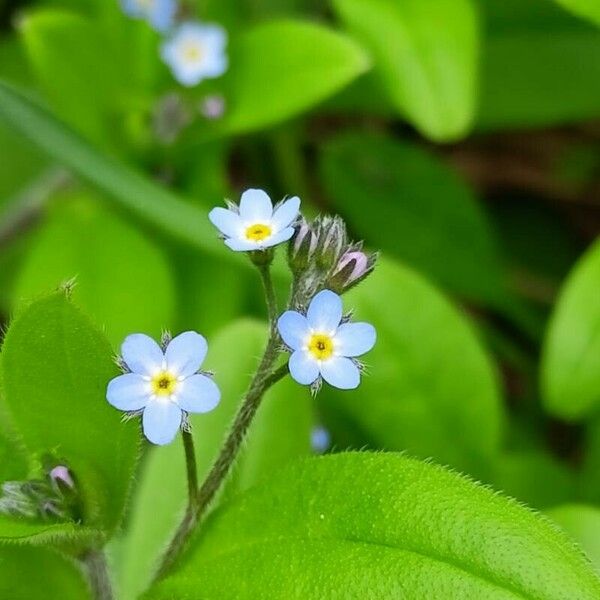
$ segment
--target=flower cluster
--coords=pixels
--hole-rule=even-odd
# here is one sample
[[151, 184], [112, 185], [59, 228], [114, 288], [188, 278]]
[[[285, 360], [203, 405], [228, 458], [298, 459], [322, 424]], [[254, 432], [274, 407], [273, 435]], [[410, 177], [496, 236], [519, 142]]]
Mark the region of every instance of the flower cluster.
[[[294, 278], [292, 296], [287, 310], [271, 323], [275, 330], [273, 341], [290, 354], [288, 365], [290, 375], [297, 382], [317, 392], [323, 381], [341, 390], [355, 389], [360, 383], [363, 366], [358, 358], [373, 348], [376, 341], [376, 329], [368, 323], [352, 322], [350, 316], [344, 314], [341, 294], [367, 277], [374, 267], [377, 255], [365, 253], [360, 244], [349, 243], [344, 221], [338, 217], [319, 217], [310, 224], [300, 213], [300, 199], [296, 197], [285, 199], [274, 206], [269, 196], [263, 190], [249, 189], [242, 194], [239, 205], [227, 201], [227, 208], [216, 207], [208, 215], [228, 247], [235, 252], [246, 252], [263, 271], [269, 268], [275, 246], [288, 242], [288, 262]], [[214, 409], [220, 401], [220, 390], [209, 375], [199, 371], [207, 352], [207, 341], [199, 334], [191, 331], [163, 341], [162, 347], [143, 333], [130, 335], [123, 342], [119, 361], [124, 373], [108, 382], [107, 402], [130, 415], [142, 415], [143, 431], [148, 440], [159, 445], [170, 443], [179, 429], [188, 427], [187, 413], [203, 413]]]
[[146, 20], [154, 29], [167, 36], [161, 47], [161, 58], [168, 65], [177, 81], [187, 87], [195, 86], [205, 79], [216, 78], [224, 74], [228, 67], [228, 58], [226, 53], [227, 33], [220, 25], [200, 23], [192, 20], [177, 22], [179, 7], [176, 0], [121, 0], [122, 9], [129, 17]]

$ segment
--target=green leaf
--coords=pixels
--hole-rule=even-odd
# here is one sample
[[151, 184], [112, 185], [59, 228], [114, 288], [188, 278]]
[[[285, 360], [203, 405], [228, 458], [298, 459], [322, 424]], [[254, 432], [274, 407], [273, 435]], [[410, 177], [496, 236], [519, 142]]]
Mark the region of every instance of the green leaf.
[[541, 373], [541, 383], [543, 398], [546, 408], [553, 414], [569, 420], [581, 419], [595, 410], [600, 402], [600, 302], [598, 302], [598, 291], [600, 283], [600, 242], [596, 242], [578, 262], [564, 285], [549, 324], [543, 350]]
[[600, 25], [600, 3], [596, 0], [554, 0], [566, 9], [581, 17], [588, 19], [597, 25]]
[[137, 423], [121, 423], [122, 415], [108, 404], [105, 398], [106, 385], [117, 373], [109, 343], [92, 325], [89, 320], [59, 292], [33, 303], [14, 318], [5, 337], [0, 365], [3, 384], [3, 402], [12, 423], [32, 457], [48, 455], [67, 464], [74, 474], [83, 500], [84, 525], [110, 531], [120, 522], [136, 462], [139, 436]]
[[[157, 562], [180, 520], [186, 500], [186, 488], [184, 454], [179, 441], [165, 448], [153, 448], [140, 475], [138, 488], [133, 499], [132, 518], [121, 547], [119, 563], [119, 586], [124, 600], [136, 598], [150, 583]], [[287, 379], [267, 393], [249, 432], [248, 440], [224, 493], [229, 496], [252, 485], [258, 480], [274, 471], [293, 458], [308, 454], [312, 413], [310, 396], [307, 390]], [[206, 475], [216, 456], [246, 388], [249, 375], [256, 367], [257, 358], [261, 353], [266, 342], [267, 325], [244, 320], [228, 326], [210, 343], [206, 367], [212, 369], [222, 392], [222, 403], [211, 413], [191, 417], [200, 481]]]
[[124, 165], [102, 154], [48, 112], [9, 84], [0, 81], [0, 119], [5, 121], [45, 152], [106, 193], [117, 204], [144, 221], [180, 240], [206, 251], [210, 254], [237, 264], [249, 266], [249, 262], [223, 246], [207, 217], [207, 212], [184, 201], [174, 194]]
[[[508, 4], [501, 12], [498, 23], [491, 14], [490, 31], [482, 51], [482, 80], [477, 128], [484, 129], [550, 126], [600, 117], [600, 32], [555, 8], [550, 2], [507, 2], [497, 4]], [[482, 0], [482, 8], [488, 11], [488, 2]], [[521, 4], [532, 8], [521, 10]]]
[[529, 451], [508, 453], [501, 455], [497, 462], [492, 482], [495, 488], [501, 490], [507, 494], [538, 509], [542, 509], [569, 501], [575, 496], [575, 475], [566, 465], [559, 462], [549, 455], [541, 451]]
[[571, 540], [546, 520], [517, 503], [446, 469], [395, 454], [372, 454], [350, 453], [305, 460], [283, 470], [265, 484], [253, 489], [215, 513], [180, 569], [161, 584], [148, 596], [155, 599], [268, 598], [302, 597], [308, 599], [343, 597], [405, 598], [410, 600], [459, 598], [465, 600], [528, 598], [539, 600], [558, 600], [564, 598], [597, 600], [600, 593], [600, 581]]
[[225, 82], [229, 92], [227, 115], [223, 123], [224, 131], [239, 133], [266, 127], [280, 122], [307, 110], [338, 91], [367, 69], [368, 62], [364, 53], [352, 40], [320, 25], [300, 21], [282, 20], [258, 25], [240, 37], [239, 41], [233, 43], [231, 51], [231, 68]]
[[[490, 225], [470, 188], [448, 167], [420, 147], [379, 135], [347, 133], [331, 140], [322, 150], [320, 170], [325, 189], [334, 206], [347, 220], [352, 229], [368, 243], [406, 261], [452, 291], [467, 297], [496, 303], [503, 290], [503, 275]], [[392, 227], [383, 223], [394, 223]]]
[[46, 600], [53, 598], [64, 600], [85, 600], [91, 597], [87, 583], [84, 578], [82, 572], [74, 562], [49, 549], [24, 546], [20, 547], [0, 547], [0, 597], [13, 600]]
[[[34, 70], [43, 89], [60, 116], [88, 138], [105, 147], [119, 146], [114, 143], [114, 104], [119, 96], [118, 92], [125, 78], [121, 62], [112, 53], [113, 49], [97, 24], [81, 16], [62, 10], [48, 10], [36, 11], [20, 21], [20, 30]], [[90, 74], [93, 74], [93, 84], [90, 84]]]
[[547, 511], [548, 516], [554, 521], [566, 532], [575, 539], [592, 562], [597, 573], [600, 574], [600, 510], [595, 507], [585, 505], [573, 504], [566, 504]]
[[101, 537], [101, 532], [79, 526], [73, 523], [63, 523], [35, 522], [20, 518], [12, 518], [0, 513], [0, 548], [5, 544], [42, 545], [91, 541]]
[[356, 320], [371, 322], [379, 332], [375, 349], [364, 357], [369, 370], [357, 391], [351, 394], [325, 387], [318, 400], [332, 406], [335, 420], [339, 415], [355, 424], [371, 447], [395, 450], [405, 450], [424, 458], [432, 456], [438, 461], [475, 474], [486, 474], [499, 446], [504, 416], [496, 375], [491, 362], [468, 323], [447, 300], [425, 281], [411, 271], [397, 264], [382, 260], [367, 284], [361, 285], [349, 294], [345, 305], [356, 310]]
[[470, 0], [404, 0], [400, 2], [393, 0], [334, 0], [334, 6], [340, 18], [373, 55], [380, 77], [397, 109], [426, 136], [439, 141], [456, 139], [468, 132], [474, 116], [478, 74], [479, 25], [476, 13]]
[[169, 264], [160, 249], [147, 237], [84, 195], [78, 195], [61, 201], [54, 209], [40, 230], [20, 271], [14, 295], [15, 301], [26, 300], [57, 288], [61, 283], [76, 278], [73, 299], [106, 330], [115, 348], [128, 333], [140, 331], [156, 336], [172, 326], [175, 312], [175, 290]]

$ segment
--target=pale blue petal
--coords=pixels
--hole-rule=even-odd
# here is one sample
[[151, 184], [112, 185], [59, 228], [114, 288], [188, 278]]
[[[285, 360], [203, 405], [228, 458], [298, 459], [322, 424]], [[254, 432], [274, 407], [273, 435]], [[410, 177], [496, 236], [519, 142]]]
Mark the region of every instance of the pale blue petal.
[[176, 394], [177, 401], [181, 409], [193, 413], [205, 413], [214, 409], [218, 404], [220, 400], [221, 394], [217, 385], [210, 377], [201, 374], [197, 374], [187, 378], [181, 382]]
[[320, 368], [321, 375], [326, 382], [337, 388], [345, 390], [357, 388], [360, 382], [360, 372], [358, 368], [350, 358], [337, 356], [321, 363]]
[[207, 56], [202, 66], [203, 77], [208, 78], [215, 78], [222, 75], [226, 72], [229, 65], [228, 59], [226, 55], [221, 53], [214, 53]]
[[193, 331], [188, 331], [181, 334], [172, 339], [165, 351], [165, 357], [168, 370], [172, 373], [177, 376], [187, 377], [198, 372], [199, 369], [206, 356], [207, 350], [207, 343], [205, 338], [201, 335]]
[[244, 229], [240, 219], [239, 215], [232, 211], [221, 207], [218, 207], [211, 210], [208, 216], [211, 222], [220, 232], [229, 237], [238, 237], [243, 234]]
[[247, 241], [234, 238], [230, 238], [223, 241], [231, 249], [235, 251], [250, 251], [259, 250], [262, 248], [254, 242]]
[[337, 352], [343, 356], [350, 357], [354, 357], [359, 356], [371, 350], [375, 344], [376, 340], [376, 330], [371, 324], [359, 322], [361, 323], [346, 323], [339, 326], [334, 338]]
[[286, 311], [279, 317], [277, 325], [281, 337], [287, 346], [293, 350], [299, 350], [305, 343], [306, 339], [310, 333], [309, 326], [306, 317], [295, 311]]
[[297, 197], [293, 197], [281, 203], [274, 212], [271, 223], [274, 230], [277, 231], [281, 230], [290, 226], [298, 216], [300, 204], [300, 199]]
[[172, 69], [173, 77], [182, 85], [188, 87], [192, 87], [200, 83], [204, 77], [203, 76], [202, 72], [195, 67], [186, 66], [182, 67], [175, 65]]
[[111, 405], [120, 410], [127, 411], [136, 411], [142, 409], [146, 404], [150, 397], [149, 383], [140, 375], [132, 373], [128, 373], [116, 377], [109, 382], [107, 387], [106, 398]]
[[289, 370], [292, 377], [295, 381], [303, 385], [310, 385], [319, 377], [319, 368], [315, 359], [307, 352], [303, 350], [297, 350], [290, 356], [289, 365]]
[[150, 23], [154, 29], [160, 32], [165, 32], [173, 26], [175, 16], [177, 9], [177, 2], [174, 0], [155, 0], [152, 9], [149, 14], [148, 18]]
[[148, 336], [143, 334], [133, 334], [126, 337], [121, 347], [121, 355], [128, 368], [134, 373], [150, 376], [154, 374], [162, 368], [164, 357], [162, 350], [156, 342]]
[[180, 427], [182, 420], [182, 412], [179, 406], [169, 400], [163, 398], [149, 401], [144, 410], [142, 420], [144, 434], [149, 441], [157, 445], [164, 445], [173, 441]]
[[264, 190], [256, 189], [248, 189], [242, 194], [239, 207], [241, 219], [244, 223], [253, 224], [259, 223], [266, 224], [270, 223], [273, 213], [273, 208], [271, 200]]
[[271, 247], [279, 244], [289, 240], [293, 236], [295, 231], [293, 227], [289, 227], [282, 230], [261, 242], [261, 247]]
[[121, 6], [124, 13], [131, 17], [136, 18], [140, 18], [144, 16], [144, 12], [142, 7], [139, 1], [133, 0], [121, 0]]
[[318, 332], [329, 333], [333, 334], [340, 323], [342, 316], [343, 307], [341, 297], [330, 290], [323, 290], [316, 295], [312, 300], [307, 311], [307, 319], [312, 329]]

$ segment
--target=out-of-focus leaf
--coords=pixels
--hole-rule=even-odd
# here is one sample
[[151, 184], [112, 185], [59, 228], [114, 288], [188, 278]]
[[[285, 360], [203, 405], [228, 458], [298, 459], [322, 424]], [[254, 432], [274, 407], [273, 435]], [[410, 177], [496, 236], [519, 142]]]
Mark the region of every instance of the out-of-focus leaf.
[[479, 26], [476, 12], [470, 0], [404, 0], [400, 2], [393, 0], [335, 0], [334, 6], [341, 19], [373, 55], [377, 69], [391, 99], [399, 111], [403, 114], [425, 135], [435, 140], [449, 140], [461, 137], [468, 131], [474, 116], [478, 78]]
[[585, 502], [596, 504], [600, 504], [600, 477], [597, 476], [600, 471], [600, 418], [595, 415], [586, 422], [584, 441], [583, 463], [579, 473], [579, 493], [578, 497]]
[[39, 232], [20, 272], [15, 291], [15, 303], [55, 289], [62, 283], [75, 278], [74, 298], [107, 332], [115, 348], [127, 334], [138, 331], [157, 336], [164, 330], [172, 327], [175, 310], [175, 296], [174, 283], [169, 264], [160, 250], [142, 234], [86, 197], [82, 196], [69, 199], [56, 206]]
[[505, 454], [500, 456], [495, 466], [495, 472], [492, 481], [494, 488], [501, 490], [507, 494], [538, 509], [542, 509], [569, 501], [573, 498], [575, 491], [575, 476], [568, 468], [545, 453], [536, 451]]
[[19, 547], [0, 547], [0, 597], [12, 600], [48, 600], [52, 598], [63, 600], [86, 600], [91, 598], [88, 586], [81, 571], [73, 560], [69, 560], [51, 549], [25, 546]]
[[547, 2], [527, 0], [480, 0], [481, 9], [487, 15], [489, 34], [485, 39], [482, 60], [482, 88], [477, 126], [483, 129], [546, 126], [600, 117], [600, 31], [574, 18]]
[[600, 400], [600, 240], [591, 246], [572, 271], [562, 290], [550, 322], [544, 344], [541, 371], [541, 387], [545, 406], [551, 413], [566, 419], [573, 420], [579, 419], [594, 411]]
[[13, 480], [24, 480], [28, 473], [28, 463], [27, 458], [24, 452], [5, 430], [5, 422], [0, 429], [0, 490], [2, 482]]
[[376, 455], [352, 453], [307, 460], [283, 470], [267, 483], [250, 491], [215, 513], [180, 569], [156, 587], [148, 597], [155, 599], [179, 598], [189, 600], [229, 597], [245, 598], [380, 598], [490, 600], [516, 598], [596, 600], [600, 593], [600, 579], [570, 539], [546, 520], [513, 501], [445, 469], [395, 454]]
[[120, 522], [136, 462], [138, 451], [138, 428], [136, 422], [122, 423], [121, 414], [106, 403], [105, 394], [107, 382], [117, 374], [109, 343], [82, 313], [61, 293], [56, 293], [32, 303], [13, 319], [5, 337], [0, 364], [3, 390], [2, 401], [12, 424], [33, 458], [48, 454], [66, 464], [74, 473], [83, 502], [84, 522], [87, 526], [110, 531]]
[[225, 131], [239, 133], [257, 129], [278, 123], [310, 108], [342, 88], [367, 69], [368, 61], [363, 51], [351, 39], [322, 26], [301, 21], [283, 20], [258, 25], [232, 42], [231, 55], [231, 68], [224, 83], [229, 91], [227, 112], [222, 124]]
[[559, 4], [568, 10], [581, 17], [588, 19], [597, 25], [600, 25], [600, 3], [596, 0], [555, 0]]
[[377, 328], [378, 338], [374, 350], [364, 357], [369, 370], [357, 391], [349, 394], [325, 387], [318, 400], [334, 407], [335, 413], [353, 422], [371, 447], [406, 451], [424, 458], [433, 457], [438, 461], [480, 476], [486, 473], [498, 449], [504, 416], [496, 377], [492, 364], [468, 323], [440, 293], [413, 272], [397, 264], [382, 260], [369, 280], [348, 294], [346, 306], [355, 309], [357, 320], [370, 322]]
[[111, 54], [113, 49], [99, 27], [90, 20], [76, 14], [61, 10], [46, 9], [35, 12], [22, 19], [20, 27], [29, 56], [40, 83], [58, 114], [88, 138], [105, 147], [112, 147], [115, 132], [113, 111], [119, 98], [119, 89], [125, 79], [121, 61]]
[[381, 136], [350, 133], [333, 139], [324, 147], [321, 160], [322, 180], [329, 197], [357, 235], [368, 243], [406, 261], [452, 291], [471, 298], [496, 302], [503, 291], [502, 271], [490, 225], [468, 186], [448, 167], [419, 147]]
[[575, 539], [592, 562], [596, 570], [600, 575], [600, 510], [596, 507], [577, 504], [566, 504], [547, 511], [548, 516], [553, 520], [566, 532]]
[[[153, 448], [140, 476], [139, 485], [133, 500], [132, 518], [120, 549], [119, 570], [119, 584], [124, 600], [133, 599], [149, 585], [158, 559], [179, 523], [186, 501], [185, 464], [183, 450], [178, 443], [162, 448]], [[310, 430], [312, 418], [310, 397], [307, 391], [289, 380], [280, 383], [266, 395], [250, 430], [247, 443], [226, 488], [227, 497], [246, 488], [292, 459], [309, 453]], [[211, 413], [191, 417], [200, 480], [206, 475], [216, 456], [235, 413], [266, 340], [267, 326], [250, 321], [238, 321], [222, 331], [209, 346], [206, 367], [212, 369], [222, 392], [222, 403]]]

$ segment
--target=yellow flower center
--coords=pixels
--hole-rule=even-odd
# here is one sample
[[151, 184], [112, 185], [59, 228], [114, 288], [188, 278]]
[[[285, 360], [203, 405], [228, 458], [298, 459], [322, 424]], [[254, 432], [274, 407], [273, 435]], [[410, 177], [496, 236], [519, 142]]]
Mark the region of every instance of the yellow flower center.
[[181, 53], [184, 61], [189, 63], [193, 63], [197, 62], [201, 59], [203, 54], [202, 49], [198, 44], [194, 43], [188, 43], [184, 45]]
[[334, 346], [332, 338], [325, 334], [313, 334], [310, 339], [308, 345], [309, 350], [317, 360], [325, 360], [331, 357], [334, 350]]
[[177, 385], [177, 378], [168, 372], [164, 371], [159, 373], [152, 378], [151, 382], [152, 390], [155, 395], [164, 396], [170, 395], [174, 393]]
[[258, 223], [247, 227], [245, 232], [247, 240], [258, 241], [262, 241], [271, 235], [272, 231], [271, 227], [269, 225], [263, 224]]

